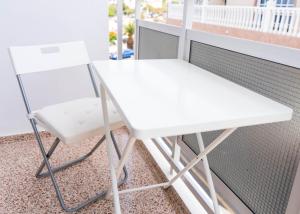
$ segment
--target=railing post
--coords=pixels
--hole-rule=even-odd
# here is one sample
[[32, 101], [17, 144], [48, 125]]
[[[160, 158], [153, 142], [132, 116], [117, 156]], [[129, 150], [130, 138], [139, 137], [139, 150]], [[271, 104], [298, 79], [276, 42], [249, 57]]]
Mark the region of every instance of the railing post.
[[118, 0], [117, 3], [117, 29], [118, 27], [117, 34], [117, 46], [118, 56], [118, 60], [120, 60], [122, 59], [123, 45], [123, 0]]
[[123, 57], [122, 52], [123, 54], [123, 0], [118, 0], [117, 3], [117, 21], [118, 31], [117, 35], [118, 53], [118, 60], [121, 60]]
[[138, 55], [139, 47], [138, 49], [139, 43], [139, 21], [141, 18], [141, 0], [136, 0], [135, 5], [135, 30], [134, 47], [134, 55], [135, 59], [138, 59]]
[[194, 12], [194, 0], [185, 0], [184, 3], [183, 15], [183, 19], [180, 37], [179, 36], [178, 54], [178, 58], [180, 59], [184, 59], [188, 58], [186, 56], [187, 46], [189, 46], [189, 41], [186, 40], [186, 35], [187, 29], [191, 29], [192, 27], [193, 18]]
[[201, 17], [200, 22], [203, 23], [205, 22], [206, 12], [206, 8], [208, 7], [206, 7], [208, 4], [208, 0], [203, 0], [203, 2], [201, 8], [202, 12], [201, 10]]
[[270, 27], [270, 25], [272, 21], [272, 10], [275, 6], [276, 8], [276, 2], [275, 0], [271, 0], [267, 2], [267, 4], [265, 12], [264, 11], [263, 16], [262, 31], [264, 32], [268, 32]]

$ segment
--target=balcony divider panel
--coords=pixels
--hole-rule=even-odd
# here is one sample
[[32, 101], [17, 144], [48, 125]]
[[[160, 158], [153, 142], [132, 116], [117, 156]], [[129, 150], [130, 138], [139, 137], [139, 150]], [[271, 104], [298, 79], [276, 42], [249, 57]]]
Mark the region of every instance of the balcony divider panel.
[[143, 27], [139, 27], [139, 40], [138, 44], [139, 48], [138, 53], [138, 58], [141, 59], [168, 59], [177, 58], [178, 48], [179, 37], [177, 36], [165, 33], [151, 29]]
[[[254, 213], [271, 214], [277, 214], [285, 213], [296, 173], [300, 156], [299, 150], [300, 140], [300, 69], [284, 65], [247, 55], [213, 46], [198, 42], [192, 41], [190, 48], [190, 62], [213, 73], [286, 105], [294, 109], [294, 115], [292, 121], [250, 127], [240, 128], [212, 153], [208, 155], [210, 166], [213, 171]], [[195, 153], [199, 152], [196, 141], [196, 136], [192, 135], [186, 135], [183, 139], [187, 144]], [[218, 135], [220, 131], [203, 133], [205, 145]]]

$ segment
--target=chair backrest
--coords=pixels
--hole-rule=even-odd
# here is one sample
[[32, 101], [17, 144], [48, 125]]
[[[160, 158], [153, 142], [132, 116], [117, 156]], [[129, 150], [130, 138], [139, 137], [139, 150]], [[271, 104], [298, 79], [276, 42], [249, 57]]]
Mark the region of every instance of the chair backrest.
[[99, 97], [99, 93], [90, 62], [87, 50], [84, 41], [76, 41], [74, 42], [61, 43], [55, 44], [51, 44], [32, 46], [26, 46], [10, 47], [9, 50], [10, 57], [15, 71], [18, 83], [27, 112], [29, 115], [29, 119], [32, 120], [30, 116], [31, 110], [23, 84], [21, 78], [21, 74], [26, 74], [30, 73], [48, 71], [65, 68], [83, 65], [87, 66], [91, 80], [94, 90], [96, 96]]
[[77, 41], [73, 42], [62, 43], [41, 45], [31, 46], [20, 46], [10, 47], [9, 50], [10, 55], [16, 74], [23, 74], [37, 72], [47, 71], [64, 68], [82, 65], [86, 65], [90, 63], [90, 59], [84, 42], [82, 41]]

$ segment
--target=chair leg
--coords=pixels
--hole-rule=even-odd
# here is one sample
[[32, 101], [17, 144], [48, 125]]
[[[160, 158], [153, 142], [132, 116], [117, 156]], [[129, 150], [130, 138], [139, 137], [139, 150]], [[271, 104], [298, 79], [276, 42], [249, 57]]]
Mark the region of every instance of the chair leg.
[[[68, 162], [58, 167], [52, 169], [53, 173], [63, 170], [76, 164], [81, 162], [86, 159], [93, 154], [96, 149], [100, 146], [105, 139], [105, 136], [103, 136], [97, 144], [92, 148], [90, 152], [84, 155], [79, 158]], [[36, 176], [37, 178], [46, 177], [50, 175], [49, 172], [47, 172], [41, 173], [45, 165], [45, 161], [43, 161], [38, 169], [36, 173]], [[57, 137], [46, 155], [49, 160], [51, 156], [55, 150], [57, 146], [60, 141]]]
[[[76, 164], [81, 162], [86, 159], [93, 154], [96, 149], [100, 146], [105, 139], [105, 136], [103, 136], [98, 142], [90, 151], [90, 152], [86, 154], [75, 160], [73, 160], [54, 168], [52, 168], [52, 172], [55, 173], [59, 171], [61, 171]], [[41, 173], [45, 166], [45, 161], [43, 161], [39, 167], [37, 171], [35, 176], [38, 178], [48, 177], [51, 174], [48, 172]], [[60, 142], [59, 138], [56, 138], [45, 157], [49, 158], [47, 159], [49, 160], [59, 143]], [[111, 135], [112, 139], [117, 155], [119, 159], [121, 158], [121, 154], [119, 149], [112, 131], [111, 130]], [[128, 177], [128, 173], [126, 168], [125, 165], [123, 169], [124, 175], [124, 177], [119, 185], [123, 184], [127, 179]]]
[[[49, 150], [47, 154], [46, 155], [46, 156], [49, 160], [51, 156], [58, 145], [60, 141], [59, 138], [56, 138]], [[35, 175], [38, 178], [42, 177], [46, 174], [45, 173], [41, 173], [41, 172], [45, 166], [46, 162], [45, 164], [45, 160], [44, 162], [43, 160], [39, 167]], [[47, 173], [48, 175], [50, 174], [48, 173]]]
[[[75, 212], [92, 203], [100, 199], [104, 199], [108, 191], [104, 191], [96, 193], [93, 197], [91, 197], [83, 202], [74, 207], [70, 208], [66, 206], [60, 190], [54, 175], [54, 169], [52, 169], [50, 163], [49, 164], [49, 159], [58, 145], [59, 141], [60, 140], [56, 139], [51, 147], [48, 152], [49, 153], [46, 153], [40, 136], [35, 123], [32, 119], [30, 121], [35, 134], [36, 139], [44, 160], [40, 166], [37, 173], [37, 176], [41, 176], [40, 172], [41, 172], [45, 165], [47, 167], [48, 171], [49, 172], [42, 177], [49, 175], [51, 179], [58, 199], [61, 206], [64, 211], [69, 212]], [[73, 164], [69, 163], [57, 168], [56, 172], [66, 168], [67, 167], [74, 164], [79, 162], [85, 159], [93, 153], [99, 146], [104, 140], [106, 138], [101, 138], [101, 139], [93, 148], [89, 153], [82, 157], [80, 157], [84, 159], [80, 160], [80, 159], [73, 161]], [[123, 179], [119, 181], [118, 185], [121, 185], [126, 182], [128, 175], [126, 168], [124, 166], [123, 170], [125, 175]], [[120, 153], [119, 149], [114, 138], [114, 140], [113, 140], [118, 157], [120, 158]], [[112, 132], [111, 135], [113, 136]]]

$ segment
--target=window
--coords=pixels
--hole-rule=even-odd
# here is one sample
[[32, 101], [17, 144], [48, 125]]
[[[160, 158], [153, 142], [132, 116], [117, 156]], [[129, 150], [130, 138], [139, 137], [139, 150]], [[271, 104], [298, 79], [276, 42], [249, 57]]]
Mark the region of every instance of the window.
[[[279, 7], [294, 7], [294, 0], [276, 0], [276, 6]], [[260, 6], [264, 7], [268, 4], [266, 3], [270, 0], [260, 0]]]

